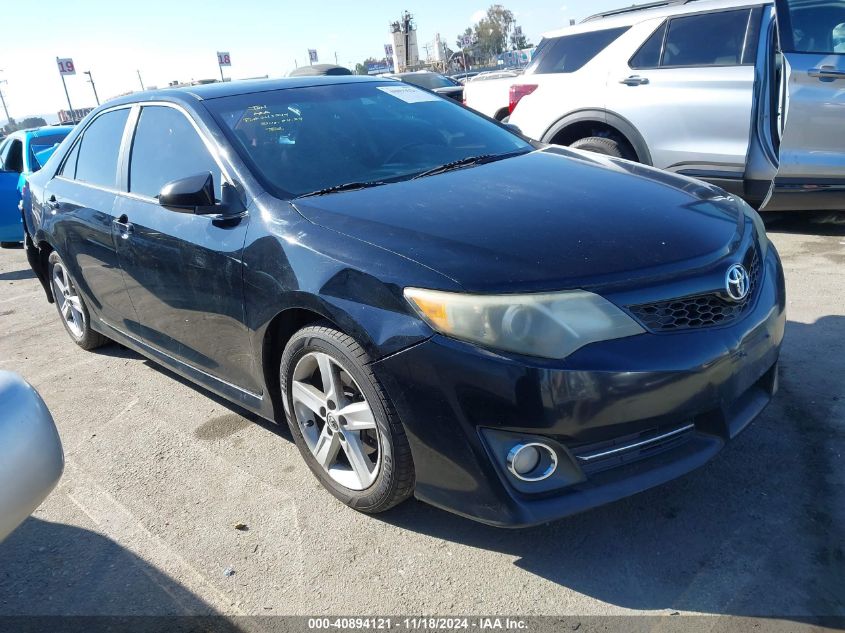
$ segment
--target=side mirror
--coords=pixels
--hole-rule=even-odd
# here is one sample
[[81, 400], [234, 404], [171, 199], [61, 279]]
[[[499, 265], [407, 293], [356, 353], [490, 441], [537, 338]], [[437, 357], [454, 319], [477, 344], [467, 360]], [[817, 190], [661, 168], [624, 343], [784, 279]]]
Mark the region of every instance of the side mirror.
[[512, 132], [520, 136], [524, 136], [522, 130], [516, 125], [508, 122], [504, 122], [503, 125], [509, 129]]
[[168, 182], [162, 188], [158, 196], [160, 205], [182, 211], [199, 214], [218, 213], [215, 208], [214, 181], [211, 172], [206, 172], [201, 174], [193, 175]]

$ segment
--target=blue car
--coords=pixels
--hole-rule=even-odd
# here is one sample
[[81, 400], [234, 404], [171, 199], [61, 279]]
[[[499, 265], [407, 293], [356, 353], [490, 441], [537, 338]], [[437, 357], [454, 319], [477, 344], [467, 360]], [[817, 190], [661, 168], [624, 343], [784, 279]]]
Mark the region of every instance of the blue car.
[[16, 245], [23, 241], [23, 230], [19, 205], [23, 192], [24, 185], [28, 176], [42, 167], [57, 147], [73, 128], [72, 126], [47, 126], [41, 128], [17, 131], [4, 139], [0, 145], [0, 246], [6, 247]]

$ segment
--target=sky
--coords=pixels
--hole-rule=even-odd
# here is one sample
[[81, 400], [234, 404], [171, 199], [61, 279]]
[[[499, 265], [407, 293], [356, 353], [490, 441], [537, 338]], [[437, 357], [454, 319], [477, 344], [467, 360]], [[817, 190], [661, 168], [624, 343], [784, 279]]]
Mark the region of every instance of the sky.
[[[4, 24], [8, 25], [0, 42], [0, 87], [12, 118], [55, 113], [68, 107], [55, 57], [72, 58], [78, 73], [65, 79], [73, 108], [95, 106], [91, 85], [82, 71], [91, 70], [101, 101], [140, 88], [138, 70], [145, 86], [166, 86], [169, 82], [219, 77], [216, 52], [228, 51], [233, 64], [223, 72], [234, 79], [262, 76], [281, 77], [297, 65], [307, 64], [308, 48], [317, 49], [320, 62], [337, 62], [351, 68], [368, 57], [383, 58], [383, 46], [390, 41], [388, 27], [406, 8], [415, 16], [421, 57], [425, 43], [432, 43], [437, 32], [448, 46], [455, 48], [456, 35], [481, 18], [492, 0], [403, 0], [402, 4], [381, 0], [354, 3], [337, 1], [241, 0], [77, 0], [73, 2], [0, 0]], [[534, 45], [544, 33], [599, 11], [632, 3], [628, 0], [498, 0], [512, 12]], [[5, 115], [0, 108], [0, 124], [5, 124]]]

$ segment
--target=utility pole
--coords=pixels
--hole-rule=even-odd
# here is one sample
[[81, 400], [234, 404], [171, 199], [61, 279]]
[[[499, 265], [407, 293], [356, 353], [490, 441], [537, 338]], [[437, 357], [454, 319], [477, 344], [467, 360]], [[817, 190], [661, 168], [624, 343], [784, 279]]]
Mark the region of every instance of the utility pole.
[[142, 91], [145, 90], [144, 84], [141, 77], [140, 70], [136, 70], [139, 81], [141, 88]]
[[[14, 122], [9, 115], [8, 109], [5, 100], [2, 90], [0, 90], [0, 102], [2, 102], [2, 105], [8, 124], [12, 124]], [[0, 84], [7, 84], [7, 80], [0, 80]], [[3, 69], [0, 69], [1, 73]]]
[[100, 104], [99, 100], [94, 81], [92, 75], [91, 71], [83, 71], [89, 78], [89, 83], [91, 83], [95, 98], [95, 100], [98, 107]]

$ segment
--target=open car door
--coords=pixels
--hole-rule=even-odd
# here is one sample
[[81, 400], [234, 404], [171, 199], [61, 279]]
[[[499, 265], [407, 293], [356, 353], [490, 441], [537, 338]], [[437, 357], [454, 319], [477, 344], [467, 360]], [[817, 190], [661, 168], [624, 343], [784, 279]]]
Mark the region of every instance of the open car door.
[[776, 175], [760, 210], [845, 210], [845, 0], [775, 0], [780, 50], [776, 52], [779, 81], [773, 88], [779, 91], [774, 140], [779, 158]]
[[17, 170], [6, 167], [6, 162], [14, 162], [10, 156], [14, 143], [21, 145], [20, 141], [10, 138], [0, 145], [0, 243], [20, 242], [23, 238], [23, 234], [18, 205], [20, 198], [18, 187], [20, 174]]

